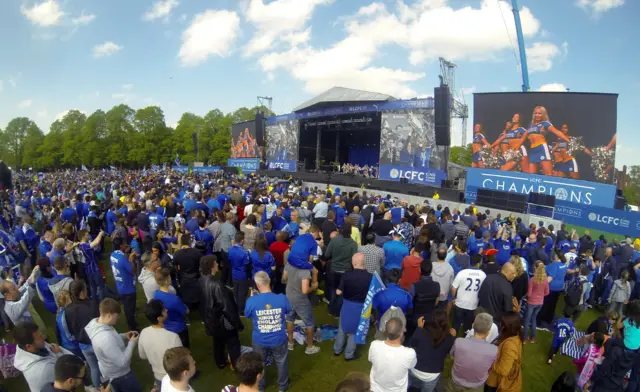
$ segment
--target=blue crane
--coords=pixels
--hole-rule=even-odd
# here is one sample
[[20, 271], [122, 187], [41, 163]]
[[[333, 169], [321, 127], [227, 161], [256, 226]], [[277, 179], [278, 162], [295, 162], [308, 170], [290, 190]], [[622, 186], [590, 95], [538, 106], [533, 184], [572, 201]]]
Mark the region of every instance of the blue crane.
[[512, 0], [512, 4], [515, 23], [516, 27], [516, 31], [519, 49], [521, 66], [522, 78], [523, 82], [522, 87], [523, 92], [527, 92], [530, 91], [530, 87], [527, 62], [526, 51], [523, 34], [519, 10], [518, 0]]

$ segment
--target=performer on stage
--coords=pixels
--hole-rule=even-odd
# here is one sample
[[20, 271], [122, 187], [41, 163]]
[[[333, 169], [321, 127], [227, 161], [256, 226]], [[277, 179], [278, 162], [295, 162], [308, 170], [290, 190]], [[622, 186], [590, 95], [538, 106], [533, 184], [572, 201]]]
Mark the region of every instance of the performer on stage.
[[[520, 161], [521, 172], [529, 172], [529, 159], [526, 147], [523, 145], [528, 135], [528, 131], [520, 125], [520, 115], [517, 113], [513, 115], [511, 122], [507, 122], [505, 129], [500, 137], [492, 144], [492, 148], [500, 145], [500, 150], [504, 160], [503, 164], [499, 170], [512, 171]], [[508, 159], [504, 158], [506, 156], [513, 155]], [[509, 153], [509, 151], [513, 151], [517, 153]]]
[[472, 168], [484, 168], [484, 163], [480, 153], [480, 149], [484, 146], [492, 146], [486, 139], [482, 132], [483, 128], [482, 124], [476, 124], [474, 128], [473, 142], [472, 147], [473, 154], [472, 159]]
[[534, 109], [532, 122], [529, 128], [527, 137], [530, 143], [529, 156], [529, 173], [537, 174], [539, 169], [542, 169], [543, 174], [548, 175], [553, 175], [553, 166], [549, 147], [546, 140], [546, 133], [550, 131], [560, 139], [570, 143], [569, 138], [559, 131], [550, 123], [548, 114], [546, 108], [542, 106], [538, 106]]
[[[553, 175], [561, 177], [569, 177], [573, 179], [579, 179], [580, 177], [578, 165], [576, 159], [569, 151], [569, 143], [564, 140], [558, 140], [554, 145], [552, 149], [555, 164], [553, 170]], [[561, 132], [571, 140], [576, 138], [569, 136], [569, 129], [567, 124], [562, 124], [561, 128]], [[592, 154], [590, 150], [585, 147], [583, 151], [589, 155]]]

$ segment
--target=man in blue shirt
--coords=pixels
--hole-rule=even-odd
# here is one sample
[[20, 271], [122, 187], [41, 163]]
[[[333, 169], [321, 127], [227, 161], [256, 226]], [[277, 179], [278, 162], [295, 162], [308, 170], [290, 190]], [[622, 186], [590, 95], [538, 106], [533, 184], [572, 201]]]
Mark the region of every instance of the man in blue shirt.
[[377, 311], [380, 319], [388, 309], [392, 306], [400, 308], [406, 316], [408, 309], [413, 309], [413, 301], [409, 293], [398, 285], [401, 275], [399, 270], [385, 272], [385, 278], [387, 281], [386, 289], [377, 293], [373, 299], [372, 309]]
[[[284, 317], [292, 310], [290, 303], [285, 295], [271, 293], [270, 278], [263, 270], [255, 274], [254, 280], [259, 292], [248, 299], [244, 312], [247, 318], [251, 319], [253, 324], [252, 341], [253, 349], [261, 354], [264, 359], [270, 351], [273, 355], [277, 368], [279, 390], [284, 391], [289, 388], [288, 369], [287, 331]], [[266, 377], [262, 376], [259, 383], [259, 389], [264, 391], [266, 384]]]
[[299, 236], [290, 248], [288, 259], [288, 263], [297, 268], [309, 270], [313, 269], [313, 261], [317, 255], [318, 245], [317, 241], [320, 235], [319, 230], [316, 226], [311, 226], [307, 233]]
[[53, 248], [52, 243], [53, 242], [55, 238], [54, 234], [51, 230], [47, 230], [41, 240], [39, 247], [40, 257], [49, 257], [49, 255]]
[[199, 228], [199, 224], [197, 216], [197, 210], [193, 209], [195, 210], [192, 210], [190, 215], [191, 217], [184, 225], [185, 230], [192, 234], [196, 232]]
[[553, 262], [545, 267], [547, 277], [551, 279], [549, 285], [550, 292], [543, 305], [538, 317], [538, 321], [549, 325], [552, 323], [555, 313], [555, 309], [560, 295], [564, 290], [565, 278], [568, 268], [558, 253], [553, 253]]
[[108, 211], [106, 212], [105, 217], [107, 233], [111, 235], [115, 229], [115, 225], [117, 221], [116, 209], [116, 205], [112, 205]]
[[402, 270], [402, 262], [404, 258], [409, 255], [409, 249], [404, 243], [400, 241], [402, 237], [399, 233], [393, 233], [393, 239], [384, 243], [383, 250], [385, 255], [385, 259], [384, 272], [388, 271], [392, 269]]
[[[134, 260], [138, 256], [125, 242], [118, 238], [113, 240], [113, 249], [116, 249], [110, 256], [110, 262], [117, 291], [120, 296], [120, 301], [123, 305], [125, 315], [130, 331], [137, 331], [137, 324], [135, 319], [136, 299], [136, 294], [135, 279], [136, 269]], [[130, 252], [128, 256], [124, 252]]]
[[478, 254], [482, 255], [489, 247], [488, 239], [490, 238], [490, 232], [486, 231], [484, 235], [481, 230], [477, 229], [475, 232], [475, 241], [469, 243], [469, 255], [472, 256]]
[[251, 270], [251, 264], [248, 252], [243, 248], [244, 238], [244, 233], [239, 231], [235, 235], [232, 247], [228, 251], [228, 259], [231, 266], [231, 272], [233, 284], [234, 296], [239, 309], [242, 317], [243, 315], [249, 288], [249, 278]]
[[[500, 266], [509, 261], [511, 256], [511, 252], [515, 247], [513, 239], [509, 237], [509, 233], [504, 226], [501, 226], [496, 235], [493, 243], [494, 247], [498, 252], [496, 255], [496, 260]], [[512, 231], [512, 236], [515, 235], [515, 230]]]
[[195, 240], [204, 244], [205, 250], [205, 255], [209, 255], [213, 254], [213, 250], [214, 238], [210, 231], [208, 230], [207, 226], [207, 222], [205, 217], [201, 216], [198, 220], [199, 229], [194, 233]]
[[163, 230], [165, 221], [164, 217], [160, 214], [159, 214], [156, 206], [153, 206], [149, 215], [149, 226], [152, 238], [155, 241], [157, 233], [161, 230]]
[[272, 227], [275, 232], [283, 230], [286, 226], [288, 222], [284, 219], [282, 215], [283, 211], [281, 207], [277, 207], [276, 211], [268, 220], [272, 223]]

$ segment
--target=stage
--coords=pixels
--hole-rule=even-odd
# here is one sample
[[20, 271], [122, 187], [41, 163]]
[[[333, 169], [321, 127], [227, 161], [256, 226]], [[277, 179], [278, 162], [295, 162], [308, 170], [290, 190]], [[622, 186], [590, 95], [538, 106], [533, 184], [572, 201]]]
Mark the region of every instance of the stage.
[[275, 170], [259, 170], [255, 173], [260, 176], [278, 177], [286, 179], [291, 178], [307, 183], [311, 182], [316, 183], [338, 185], [364, 189], [368, 191], [374, 191], [377, 193], [398, 193], [427, 198], [432, 198], [437, 190], [441, 198], [446, 200], [463, 202], [464, 193], [456, 189], [434, 187], [420, 184], [404, 183], [396, 181], [381, 180], [376, 178], [367, 178], [360, 176], [336, 173], [314, 172], [300, 172], [292, 173]]

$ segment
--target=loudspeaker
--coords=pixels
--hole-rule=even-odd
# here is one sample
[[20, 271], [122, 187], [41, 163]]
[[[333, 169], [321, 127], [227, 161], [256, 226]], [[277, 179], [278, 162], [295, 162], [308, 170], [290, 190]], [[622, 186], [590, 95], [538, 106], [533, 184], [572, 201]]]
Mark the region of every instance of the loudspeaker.
[[193, 145], [193, 150], [195, 155], [197, 156], [198, 154], [198, 146], [197, 133], [192, 133]]
[[400, 178], [400, 183], [403, 184], [408, 184], [409, 182], [407, 178]]
[[435, 135], [436, 145], [441, 146], [451, 146], [450, 123], [450, 112], [451, 96], [448, 87], [436, 87], [434, 93], [435, 121]]
[[616, 198], [614, 202], [614, 209], [620, 210], [624, 210], [626, 205], [627, 205], [627, 201], [625, 197], [623, 196], [616, 196]]
[[237, 167], [231, 166], [224, 166], [223, 169], [224, 174], [237, 174], [238, 172]]
[[551, 207], [555, 207], [556, 201], [556, 197], [553, 195], [542, 194], [533, 192], [528, 194], [528, 202], [534, 204]]
[[505, 210], [515, 212], [523, 213], [526, 211], [527, 199], [526, 195], [483, 189], [478, 189], [476, 203], [479, 206]]
[[0, 190], [12, 189], [12, 173], [11, 171], [6, 164], [2, 161], [0, 161]]
[[265, 120], [264, 113], [260, 110], [256, 112], [255, 121], [255, 126], [256, 140], [259, 147], [264, 147], [266, 142], [265, 137]]

